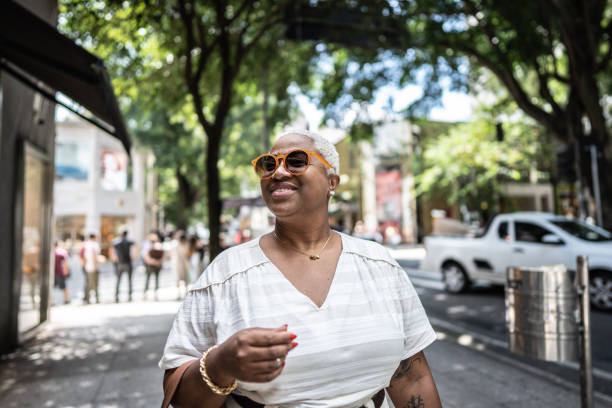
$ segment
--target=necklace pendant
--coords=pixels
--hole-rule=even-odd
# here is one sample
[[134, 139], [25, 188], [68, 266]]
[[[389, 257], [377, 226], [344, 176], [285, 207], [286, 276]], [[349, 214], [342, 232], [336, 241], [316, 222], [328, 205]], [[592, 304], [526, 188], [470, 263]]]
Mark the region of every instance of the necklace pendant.
[[320, 259], [320, 256], [318, 255], [310, 255], [309, 258], [314, 261]]

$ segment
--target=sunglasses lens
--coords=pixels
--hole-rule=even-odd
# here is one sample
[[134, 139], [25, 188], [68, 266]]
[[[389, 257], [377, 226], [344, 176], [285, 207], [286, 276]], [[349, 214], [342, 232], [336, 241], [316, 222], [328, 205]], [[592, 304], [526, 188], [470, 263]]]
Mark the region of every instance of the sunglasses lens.
[[276, 167], [276, 162], [275, 158], [271, 155], [265, 155], [260, 158], [256, 163], [256, 168], [257, 172], [260, 177], [265, 177], [271, 174], [275, 171]]
[[291, 172], [298, 173], [303, 172], [307, 166], [309, 162], [309, 157], [307, 153], [301, 150], [297, 150], [290, 153], [286, 158], [286, 164], [287, 170]]

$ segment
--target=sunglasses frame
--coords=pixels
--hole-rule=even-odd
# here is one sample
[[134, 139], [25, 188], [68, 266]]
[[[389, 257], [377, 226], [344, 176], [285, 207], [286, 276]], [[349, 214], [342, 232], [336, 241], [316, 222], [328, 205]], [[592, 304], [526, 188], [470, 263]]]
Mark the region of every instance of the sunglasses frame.
[[[329, 168], [334, 168], [326, 159], [324, 159], [321, 155], [314, 151], [298, 148], [290, 151], [285, 154], [274, 155], [269, 153], [263, 154], [257, 157], [251, 161], [255, 172], [260, 178], [262, 180], [268, 179], [272, 177], [278, 169], [280, 165], [279, 161], [282, 159], [283, 165], [286, 171], [293, 175], [300, 175], [304, 173], [308, 168], [312, 161], [311, 156], [314, 156], [325, 165]], [[303, 171], [299, 172], [295, 172], [291, 171], [287, 168], [286, 161], [286, 157], [297, 151], [307, 153], [308, 161]], [[257, 170], [257, 163], [263, 156], [270, 156], [274, 158], [276, 163], [275, 169], [271, 172], [269, 176], [264, 177], [260, 176]]]

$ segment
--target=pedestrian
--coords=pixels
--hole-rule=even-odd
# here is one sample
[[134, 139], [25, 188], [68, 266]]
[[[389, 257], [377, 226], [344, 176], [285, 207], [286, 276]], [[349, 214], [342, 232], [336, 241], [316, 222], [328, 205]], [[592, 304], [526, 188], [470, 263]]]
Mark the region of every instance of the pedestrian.
[[147, 300], [147, 294], [149, 287], [149, 281], [152, 275], [155, 279], [154, 299], [157, 300], [157, 292], [159, 288], [159, 274], [162, 267], [165, 253], [157, 235], [155, 234], [150, 234], [149, 239], [152, 245], [144, 256], [144, 260], [146, 271], [146, 278], [144, 292], [144, 299]]
[[96, 234], [92, 233], [88, 235], [88, 240], [84, 243], [83, 250], [84, 269], [86, 273], [86, 288], [84, 298], [84, 303], [89, 304], [91, 300], [90, 296], [93, 290], [95, 298], [96, 303], [99, 303], [99, 292], [98, 288], [99, 284], [99, 263], [104, 261], [104, 258], [101, 254], [101, 250], [97, 240]]
[[68, 289], [66, 285], [66, 280], [70, 277], [69, 268], [69, 256], [67, 251], [63, 248], [59, 246], [57, 240], [54, 244], [54, 286], [59, 288], [63, 294], [63, 300], [64, 304], [70, 303]]
[[197, 280], [202, 271], [201, 250], [203, 244], [200, 239], [196, 233], [190, 235], [188, 242], [188, 256], [190, 267], [190, 277], [192, 277], [193, 281]]
[[87, 273], [85, 267], [85, 245], [86, 241], [84, 236], [82, 237], [81, 238], [81, 244], [78, 256], [79, 256], [83, 279], [83, 302], [86, 303], [88, 284], [87, 277]]
[[180, 230], [175, 232], [171, 250], [171, 264], [173, 273], [176, 279], [177, 293], [177, 299], [183, 298], [187, 291], [187, 287], [189, 284], [189, 276], [188, 276], [190, 267], [189, 260], [189, 252], [187, 240], [185, 232]]
[[276, 218], [274, 230], [258, 238], [226, 250], [214, 259], [187, 295], [173, 323], [160, 364], [165, 371], [163, 408], [171, 402], [176, 406], [237, 407], [388, 407], [387, 394], [395, 407], [442, 407], [435, 384], [423, 351], [436, 337], [415, 290], [405, 272], [382, 245], [330, 230], [328, 218], [329, 201], [339, 182], [339, 160], [335, 146], [320, 136], [305, 132], [290, 132], [279, 137], [268, 154], [261, 155], [252, 162], [258, 176], [264, 202]]
[[113, 241], [111, 248], [112, 248], [112, 257], [115, 264], [116, 279], [115, 302], [119, 303], [119, 294], [121, 279], [124, 273], [127, 275], [128, 285], [128, 301], [132, 301], [132, 273], [133, 269], [132, 262], [133, 258], [132, 251], [134, 244], [134, 242], [128, 239], [128, 230], [122, 230], [120, 238]]

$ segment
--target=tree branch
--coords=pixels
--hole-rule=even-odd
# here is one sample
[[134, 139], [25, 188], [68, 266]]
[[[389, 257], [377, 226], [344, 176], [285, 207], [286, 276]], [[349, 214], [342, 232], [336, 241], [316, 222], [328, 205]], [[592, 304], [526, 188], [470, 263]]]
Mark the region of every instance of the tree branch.
[[[192, 52], [195, 48], [195, 41], [192, 22], [193, 18], [193, 0], [179, 0], [178, 2], [180, 15], [186, 30], [186, 40], [185, 55], [186, 59], [185, 68], [185, 79], [190, 93], [194, 99], [194, 107], [199, 121], [207, 134], [212, 127], [211, 123], [205, 118], [203, 111], [203, 102], [199, 90], [199, 83], [201, 76], [201, 71], [199, 76], [194, 76], [192, 72]], [[192, 5], [191, 12], [186, 11], [185, 1], [189, 1]], [[199, 66], [197, 70], [201, 70]], [[203, 65], [201, 69], [203, 71]]]
[[600, 72], [606, 70], [612, 58], [612, 19], [602, 31], [602, 40], [607, 36], [607, 40], [608, 48], [606, 52], [598, 63], [597, 65], [596, 72]]
[[458, 44], [452, 43], [446, 40], [438, 41], [441, 46], [453, 49], [457, 49], [465, 54], [474, 58], [482, 65], [490, 70], [503, 83], [518, 105], [521, 109], [548, 128], [558, 133], [559, 137], [564, 137], [563, 132], [563, 128], [560, 124], [557, 117], [545, 111], [531, 102], [528, 95], [514, 76], [509, 69], [503, 69], [473, 48], [465, 44]]
[[538, 78], [539, 88], [539, 92], [543, 99], [550, 104], [556, 116], [563, 116], [563, 112], [561, 108], [558, 104], [554, 99], [550, 91], [548, 84], [548, 79], [549, 75], [541, 71], [541, 67], [537, 60], [535, 57], [532, 61], [536, 74]]
[[232, 24], [242, 13], [246, 11], [247, 8], [251, 8], [251, 6], [255, 3], [251, 0], [244, 0], [242, 4], [240, 5], [238, 9], [234, 14], [231, 19], [228, 20], [228, 24]]

